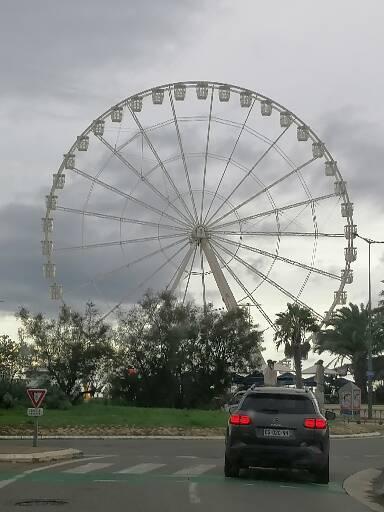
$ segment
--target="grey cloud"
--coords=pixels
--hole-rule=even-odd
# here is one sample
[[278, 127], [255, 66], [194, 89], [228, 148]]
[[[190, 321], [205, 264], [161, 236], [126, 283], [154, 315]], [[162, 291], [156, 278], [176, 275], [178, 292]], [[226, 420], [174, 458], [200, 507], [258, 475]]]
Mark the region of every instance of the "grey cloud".
[[[3, 3], [0, 24], [0, 58], [3, 72], [0, 87], [2, 98], [0, 128], [6, 135], [2, 140], [2, 195], [0, 255], [1, 295], [8, 299], [4, 306], [12, 311], [20, 304], [51, 311], [55, 306], [48, 300], [47, 283], [42, 279], [41, 233], [40, 218], [43, 214], [43, 200], [51, 181], [51, 174], [60, 163], [61, 155], [85, 126], [110, 104], [142, 88], [177, 78], [177, 73], [200, 75], [252, 85], [257, 82], [260, 89], [305, 112], [306, 106], [312, 102], [308, 118], [344, 99], [345, 85], [350, 81], [347, 73], [341, 81], [342, 67], [331, 68], [332, 88], [318, 93], [325, 75], [319, 65], [323, 40], [310, 60], [306, 53], [308, 41], [314, 44], [321, 39], [310, 38], [313, 23], [302, 23], [298, 13], [306, 20], [301, 6], [286, 6], [285, 16], [292, 17], [299, 46], [287, 47], [286, 67], [279, 65], [281, 47], [273, 42], [285, 36], [286, 20], [276, 34], [271, 24], [255, 32], [253, 23], [244, 17], [244, 12], [255, 13], [252, 1], [241, 7], [227, 1], [225, 7], [191, 0], [157, 2], [150, 0], [135, 3], [117, 0], [111, 4], [97, 0], [56, 2], [15, 0]], [[338, 161], [358, 213], [368, 204], [365, 215], [382, 210], [382, 181], [381, 164], [384, 156], [379, 137], [381, 125], [367, 122], [369, 113], [347, 109], [328, 112], [313, 124], [321, 127], [322, 136]], [[105, 297], [112, 301], [127, 294], [129, 300], [137, 299], [127, 289], [127, 279], [133, 287], [165, 259], [149, 262], [132, 273], [126, 272], [100, 283], [101, 296], [93, 286], [71, 290], [77, 283], [142, 254], [142, 248], [126, 246], [123, 253], [111, 249], [58, 255], [58, 276], [76, 304], [92, 296], [105, 306]], [[124, 201], [96, 186], [88, 209], [152, 220], [152, 213], [130, 204], [124, 211]], [[75, 245], [81, 238], [80, 217], [56, 214], [56, 233], [59, 245]], [[118, 222], [88, 219], [86, 223], [87, 241], [105, 241], [120, 237]], [[63, 204], [82, 208], [90, 183], [83, 184], [70, 178], [59, 200]], [[111, 162], [103, 177], [126, 192], [131, 191], [135, 181], [118, 162]], [[244, 137], [234, 158], [246, 165], [252, 165], [266, 145]], [[178, 151], [175, 133], [170, 130], [154, 134], [153, 139], [163, 159]], [[258, 167], [257, 174], [266, 185], [285, 170], [275, 153]], [[235, 128], [229, 137], [224, 137], [216, 124], [210, 150], [228, 156], [238, 132]], [[290, 242], [282, 240], [280, 254], [307, 261], [312, 252], [303, 241]], [[293, 180], [271, 191], [278, 207], [296, 198], [298, 180]], [[307, 212], [297, 219], [295, 210], [281, 215], [282, 228], [309, 229], [311, 218]], [[204, 143], [207, 125], [204, 121], [195, 131], [191, 126], [184, 141], [187, 152]], [[230, 118], [239, 110], [237, 120], [244, 119], [246, 111], [238, 108], [238, 98], [233, 95], [230, 104], [213, 103], [217, 115]], [[322, 288], [311, 277], [307, 300], [329, 303], [333, 292]], [[258, 296], [272, 312], [287, 301], [284, 296], [275, 304], [275, 290], [263, 285]], [[236, 205], [263, 186], [248, 178], [231, 200]], [[203, 158], [187, 158], [194, 188], [201, 188]], [[221, 192], [224, 198], [244, 173], [231, 166]], [[272, 274], [277, 281], [282, 277], [289, 287], [295, 288], [294, 273], [277, 264]], [[226, 162], [209, 159], [208, 188], [212, 189], [214, 177], [219, 176]], [[160, 208], [161, 200], [141, 184], [135, 191], [136, 196]], [[157, 171], [152, 176], [154, 185], [174, 201], [174, 196], [162, 173]], [[275, 220], [270, 216], [249, 223], [246, 229], [275, 230]], [[183, 192], [187, 190], [180, 159], [168, 166]], [[168, 267], [149, 283], [153, 288], [162, 287], [175, 269]], [[270, 208], [270, 202], [261, 198], [244, 209], [247, 215]], [[316, 173], [304, 173], [313, 195], [323, 190]], [[270, 137], [279, 129], [278, 116], [263, 123], [262, 132]], [[281, 144], [299, 162], [300, 156], [291, 136]], [[144, 229], [125, 225], [122, 237], [144, 236]], [[239, 265], [233, 267], [250, 285], [257, 283], [257, 278]], [[324, 267], [337, 268], [336, 251], [332, 251], [332, 259], [322, 256], [319, 261]], [[152, 112], [144, 109], [140, 116], [145, 126], [155, 122], [162, 110], [152, 119]], [[276, 239], [257, 241], [259, 247], [274, 252]], [[217, 287], [210, 281], [208, 296], [220, 303]], [[233, 27], [236, 22], [245, 30], [240, 39], [236, 30], [224, 34], [223, 28]], [[335, 50], [335, 39], [325, 41], [330, 58]], [[249, 64], [266, 55], [266, 47], [270, 56], [257, 68]], [[197, 114], [209, 105], [208, 101], [193, 104]], [[153, 163], [150, 151], [145, 148], [146, 170]], [[328, 219], [325, 204], [318, 212], [320, 221]], [[176, 104], [178, 115], [182, 115], [190, 103]], [[328, 91], [340, 96], [333, 102], [327, 102]], [[196, 285], [192, 291], [201, 303], [201, 289]], [[355, 80], [349, 98], [358, 90], [359, 80]], [[272, 24], [277, 20], [271, 7], [269, 19]], [[333, 228], [334, 217], [329, 217], [327, 231]], [[255, 264], [267, 266], [268, 262], [249, 259]], [[321, 14], [325, 29], [329, 20]], [[138, 166], [141, 159], [137, 156], [132, 161]], [[126, 149], [127, 156], [138, 145]], [[342, 245], [338, 259], [343, 263]], [[304, 58], [310, 67], [301, 66]], [[312, 104], [316, 96], [319, 105]], [[210, 8], [211, 17], [205, 15]]]
[[[188, 33], [186, 27], [191, 24], [198, 8], [196, 3], [189, 0], [178, 2], [171, 0], [156, 2], [145, 0], [138, 2], [127, 2], [123, 0], [117, 0], [108, 6], [101, 0], [85, 0], [80, 3], [72, 0], [64, 2], [27, 1], [3, 2], [0, 25], [1, 40], [0, 49], [0, 59], [4, 64], [0, 91], [2, 95], [13, 96], [19, 94], [27, 94], [31, 97], [56, 95], [69, 101], [84, 94], [82, 85], [90, 79], [86, 76], [95, 72], [95, 84], [98, 72], [104, 69], [114, 79], [120, 67], [131, 69], [156, 60], [165, 49], [175, 48]], [[90, 93], [94, 93], [99, 88], [95, 87]], [[170, 38], [170, 33], [174, 38], [174, 44]], [[205, 7], [199, 3], [199, 9]]]
[[[122, 255], [119, 248], [115, 249], [107, 248], [90, 253], [82, 251], [74, 251], [56, 254], [58, 282], [63, 283], [67, 299], [72, 306], [79, 307], [92, 297], [105, 311], [109, 303], [114, 304], [122, 299], [129, 302], [135, 302], [147, 287], [161, 288], [165, 287], [180, 261], [182, 253], [175, 260], [173, 266], [166, 267], [138, 290], [135, 288], [160, 266], [164, 263], [165, 257], [161, 253], [144, 264], [112, 274], [107, 280], [98, 282], [99, 286], [82, 286], [88, 279], [93, 279], [101, 272], [116, 268], [143, 255], [159, 248], [158, 243], [151, 243], [143, 249], [137, 246], [127, 246], [126, 253]], [[13, 204], [2, 209], [0, 217], [0, 252], [1, 256], [0, 277], [2, 284], [1, 294], [7, 301], [1, 306], [4, 311], [13, 312], [23, 305], [35, 311], [44, 310], [50, 312], [55, 310], [56, 304], [50, 302], [48, 290], [49, 282], [45, 281], [42, 274], [43, 259], [40, 246], [41, 232], [40, 222], [41, 212], [37, 206], [25, 206]], [[67, 216], [66, 223], [62, 227], [63, 245], [72, 243], [73, 220]], [[169, 257], [181, 244], [168, 251]]]
[[329, 117], [322, 122], [324, 138], [334, 157], [338, 161], [340, 170], [351, 194], [351, 200], [355, 202], [357, 209], [359, 203], [370, 203], [370, 207], [383, 210], [382, 179], [383, 175], [382, 166], [384, 159], [384, 148], [380, 135], [382, 131], [378, 123], [366, 119], [363, 112], [356, 107], [346, 106], [338, 111], [330, 113]]

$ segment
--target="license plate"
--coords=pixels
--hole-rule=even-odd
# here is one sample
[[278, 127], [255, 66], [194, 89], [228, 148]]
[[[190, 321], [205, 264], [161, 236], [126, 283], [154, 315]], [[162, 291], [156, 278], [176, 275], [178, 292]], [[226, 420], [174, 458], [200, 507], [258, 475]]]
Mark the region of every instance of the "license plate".
[[286, 438], [290, 437], [290, 430], [286, 429], [277, 429], [267, 428], [265, 429], [264, 430], [264, 436], [267, 437]]

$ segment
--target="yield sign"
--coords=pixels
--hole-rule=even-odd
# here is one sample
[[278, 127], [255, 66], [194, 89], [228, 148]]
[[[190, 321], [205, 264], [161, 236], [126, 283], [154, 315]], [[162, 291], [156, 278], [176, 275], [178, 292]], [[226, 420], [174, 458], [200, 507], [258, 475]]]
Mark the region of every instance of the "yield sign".
[[31, 389], [27, 389], [27, 393], [34, 407], [36, 408], [40, 407], [40, 406], [44, 399], [46, 395], [47, 391], [46, 389], [42, 389], [30, 388]]

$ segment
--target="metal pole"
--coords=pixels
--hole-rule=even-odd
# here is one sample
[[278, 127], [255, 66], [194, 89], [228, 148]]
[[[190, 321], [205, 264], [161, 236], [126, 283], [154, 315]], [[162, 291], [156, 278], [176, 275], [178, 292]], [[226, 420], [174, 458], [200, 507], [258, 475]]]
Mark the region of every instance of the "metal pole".
[[368, 378], [368, 419], [372, 419], [373, 392], [372, 379], [373, 372], [372, 355], [372, 325], [371, 302], [372, 301], [371, 292], [371, 241], [368, 241], [368, 285], [369, 289], [368, 310], [368, 370], [367, 374]]
[[357, 237], [364, 241], [368, 244], [368, 289], [369, 293], [368, 304], [368, 310], [367, 355], [367, 373], [368, 395], [368, 408], [367, 413], [368, 419], [372, 419], [373, 397], [373, 374], [372, 351], [372, 303], [371, 280], [371, 244], [384, 244], [384, 241], [380, 241], [367, 238], [360, 235], [356, 234]]
[[33, 443], [33, 447], [37, 447], [38, 437], [38, 418], [39, 417], [35, 416], [34, 421], [34, 426]]

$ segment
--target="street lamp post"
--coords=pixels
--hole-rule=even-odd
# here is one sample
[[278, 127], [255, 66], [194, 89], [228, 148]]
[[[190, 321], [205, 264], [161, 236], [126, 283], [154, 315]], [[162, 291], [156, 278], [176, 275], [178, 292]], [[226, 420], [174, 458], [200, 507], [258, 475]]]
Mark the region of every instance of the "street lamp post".
[[374, 374], [373, 370], [372, 355], [372, 303], [371, 280], [371, 245], [376, 244], [384, 244], [384, 241], [379, 241], [360, 236], [359, 234], [356, 234], [357, 237], [364, 241], [368, 244], [368, 334], [368, 338], [367, 349], [368, 353], [367, 368], [368, 392], [368, 419], [372, 419], [373, 397], [373, 382], [372, 382]]

